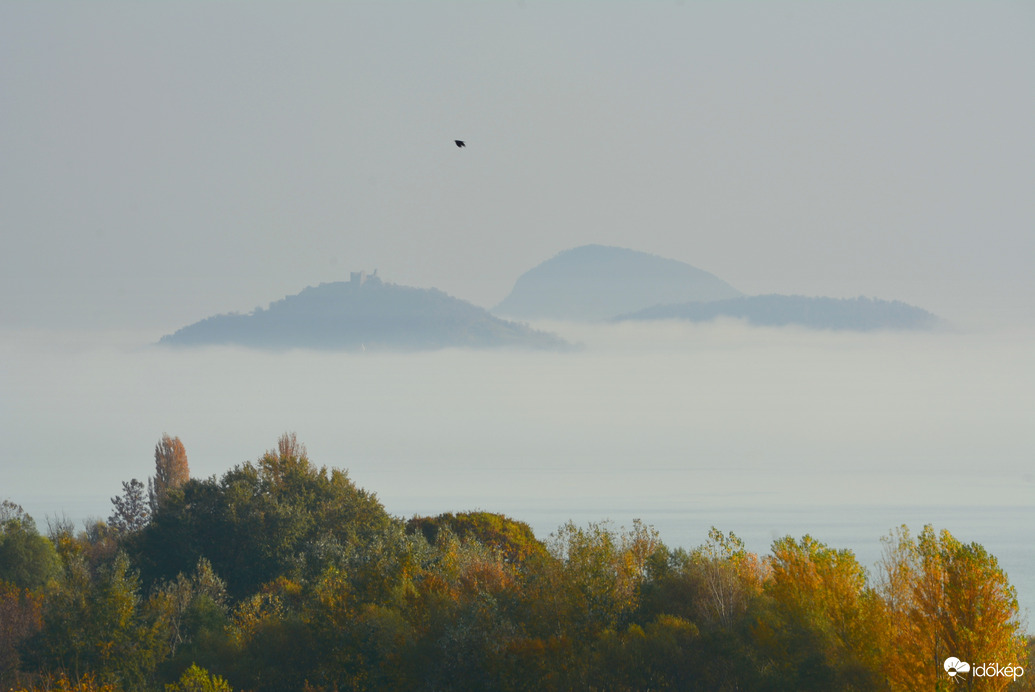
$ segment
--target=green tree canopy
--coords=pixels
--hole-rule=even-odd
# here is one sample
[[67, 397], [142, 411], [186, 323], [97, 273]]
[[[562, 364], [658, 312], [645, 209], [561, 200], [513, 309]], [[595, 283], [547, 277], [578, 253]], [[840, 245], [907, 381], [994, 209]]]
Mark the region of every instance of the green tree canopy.
[[517, 564], [534, 555], [545, 556], [547, 552], [544, 544], [536, 538], [531, 528], [527, 523], [518, 521], [501, 514], [486, 512], [466, 512], [457, 514], [446, 513], [433, 517], [415, 517], [409, 520], [406, 527], [408, 533], [420, 532], [430, 544], [434, 544], [442, 530], [446, 529], [458, 538], [475, 540], [483, 545], [499, 550], [507, 562]]
[[131, 544], [131, 551], [140, 566], [145, 581], [168, 580], [194, 569], [200, 558], [207, 558], [216, 574], [225, 579], [228, 592], [235, 600], [256, 592], [261, 585], [282, 577], [313, 581], [329, 565], [363, 561], [367, 551], [400, 523], [387, 514], [375, 495], [355, 486], [344, 471], [313, 466], [302, 447], [285, 436], [277, 450], [268, 451], [255, 463], [246, 462], [231, 469], [220, 479], [190, 480], [169, 493], [144, 531]]
[[42, 586], [59, 571], [60, 565], [57, 553], [51, 541], [38, 533], [34, 520], [19, 506], [5, 499], [0, 505], [0, 582], [7, 582], [23, 588], [36, 589]]

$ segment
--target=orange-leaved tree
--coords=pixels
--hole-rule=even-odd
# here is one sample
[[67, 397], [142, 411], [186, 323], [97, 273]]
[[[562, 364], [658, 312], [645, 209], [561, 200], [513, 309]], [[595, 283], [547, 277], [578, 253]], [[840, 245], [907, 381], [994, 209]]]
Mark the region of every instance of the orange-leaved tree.
[[178, 437], [174, 437], [164, 434], [155, 449], [155, 477], [149, 484], [152, 511], [156, 511], [164, 502], [170, 492], [184, 484], [189, 478], [189, 470], [186, 452], [183, 444]]
[[[1025, 645], [1015, 590], [995, 558], [977, 543], [964, 544], [944, 530], [938, 533], [928, 524], [915, 539], [905, 525], [885, 539], [885, 553], [878, 567], [879, 588], [886, 610], [888, 637], [885, 669], [894, 690], [933, 689], [957, 689], [960, 682], [974, 684], [973, 668], [950, 678], [942, 666], [952, 656], [973, 666], [992, 662], [1001, 667], [1024, 665]], [[1005, 676], [982, 677], [981, 689], [1004, 690], [1014, 680]]]

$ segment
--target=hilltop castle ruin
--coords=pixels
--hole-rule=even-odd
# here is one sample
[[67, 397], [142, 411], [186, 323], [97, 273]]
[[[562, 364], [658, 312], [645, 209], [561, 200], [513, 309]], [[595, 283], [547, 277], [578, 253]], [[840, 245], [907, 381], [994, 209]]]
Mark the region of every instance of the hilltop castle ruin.
[[377, 268], [369, 276], [366, 271], [350, 272], [350, 285], [357, 287], [361, 286], [368, 282], [380, 283], [380, 279], [377, 274]]

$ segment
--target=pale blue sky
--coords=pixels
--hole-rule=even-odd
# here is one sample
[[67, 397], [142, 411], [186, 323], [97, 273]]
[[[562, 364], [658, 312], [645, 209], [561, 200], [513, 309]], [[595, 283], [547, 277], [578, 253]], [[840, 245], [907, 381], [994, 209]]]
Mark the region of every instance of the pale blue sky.
[[0, 316], [0, 326], [143, 327], [165, 333], [213, 313], [252, 309], [305, 287], [376, 267], [389, 282], [438, 288], [486, 307], [499, 302], [522, 272], [563, 249], [594, 242], [633, 248], [693, 263], [749, 293], [773, 292], [900, 299], [960, 320], [1035, 318], [1035, 200], [1035, 5], [1028, 3], [546, 3], [516, 3], [0, 3]]

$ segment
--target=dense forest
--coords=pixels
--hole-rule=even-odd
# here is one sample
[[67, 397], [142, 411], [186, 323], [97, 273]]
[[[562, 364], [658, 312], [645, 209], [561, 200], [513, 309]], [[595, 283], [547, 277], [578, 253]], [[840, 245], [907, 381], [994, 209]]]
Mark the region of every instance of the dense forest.
[[[478, 512], [400, 519], [387, 513], [374, 494], [355, 486], [344, 471], [315, 466], [293, 434], [256, 460], [233, 467], [220, 478], [190, 478], [184, 445], [166, 435], [156, 447], [153, 477], [125, 482], [108, 518], [80, 529], [53, 521], [45, 533], [10, 499], [0, 507], [0, 686], [5, 690], [119, 691], [336, 690], [1031, 690], [1032, 640], [1026, 640], [1014, 590], [995, 558], [977, 544], [963, 544], [945, 530], [897, 528], [886, 537], [884, 558], [871, 573], [849, 551], [830, 547], [807, 536], [779, 538], [766, 556], [749, 553], [736, 536], [713, 529], [697, 549], [668, 548], [649, 525], [566, 524], [542, 541], [524, 523], [498, 514]], [[994, 662], [1001, 675], [980, 677], [976, 664]], [[946, 670], [950, 656], [974, 666]]]
[[929, 329], [940, 325], [940, 319], [924, 309], [901, 302], [860, 297], [853, 299], [842, 299], [771, 294], [756, 296], [745, 296], [723, 300], [665, 305], [660, 305], [617, 317], [612, 321], [675, 319], [697, 322], [705, 322], [723, 318], [742, 319], [753, 325], [774, 327], [793, 325], [816, 329], [864, 331], [883, 330], [910, 330]]
[[274, 350], [298, 348], [330, 350], [380, 350], [407, 351], [449, 348], [515, 348], [564, 350], [570, 347], [561, 337], [493, 316], [484, 309], [434, 289], [422, 289], [382, 282], [376, 275], [368, 277], [359, 272], [352, 281], [321, 284], [274, 302], [265, 309], [259, 308], [248, 314], [226, 314], [209, 317], [163, 337], [159, 343], [168, 346], [232, 345]]

